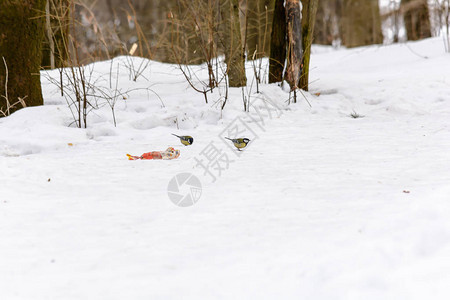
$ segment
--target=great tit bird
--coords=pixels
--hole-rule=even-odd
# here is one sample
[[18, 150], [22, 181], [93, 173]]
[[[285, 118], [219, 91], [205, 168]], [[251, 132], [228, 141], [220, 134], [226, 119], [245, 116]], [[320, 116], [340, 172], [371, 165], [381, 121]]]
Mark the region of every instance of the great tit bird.
[[179, 138], [181, 143], [186, 146], [194, 144], [193, 143], [194, 139], [190, 136], [180, 136], [173, 134], [171, 134]]
[[240, 151], [242, 151], [239, 149], [245, 148], [250, 141], [248, 138], [243, 138], [231, 139], [227, 137], [224, 137], [227, 139], [233, 142], [234, 146]]

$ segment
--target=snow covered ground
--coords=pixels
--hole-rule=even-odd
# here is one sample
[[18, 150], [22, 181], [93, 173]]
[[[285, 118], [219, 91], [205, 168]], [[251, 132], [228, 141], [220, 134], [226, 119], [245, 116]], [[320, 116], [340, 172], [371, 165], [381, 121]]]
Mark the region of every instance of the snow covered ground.
[[[437, 38], [414, 43], [335, 50], [315, 46], [312, 61], [310, 93], [305, 93], [312, 107], [298, 94], [299, 103], [287, 105], [288, 93], [274, 85], [261, 85], [262, 94], [256, 95], [254, 85], [244, 92], [251, 94], [251, 113], [243, 113], [241, 89], [232, 89], [225, 110], [220, 113], [221, 94], [216, 90], [206, 105], [202, 95], [191, 90], [175, 66], [152, 62], [138, 82], [129, 81], [125, 57], [93, 65], [95, 78], [105, 85], [111, 68], [114, 85], [117, 65], [119, 69], [118, 86], [122, 92], [133, 89], [125, 99], [118, 99], [115, 110], [117, 127], [113, 125], [112, 112], [107, 105], [88, 114], [88, 129], [74, 129], [72, 115], [56, 87], [45, 78], [60, 76], [57, 72], [43, 73], [42, 83], [46, 106], [22, 109], [0, 122], [0, 299], [346, 299], [449, 299], [450, 290], [450, 55], [445, 53], [441, 40]], [[180, 208], [169, 201], [168, 182], [179, 173], [192, 173], [202, 182], [201, 197], [195, 205]], [[181, 150], [181, 158], [171, 161], [128, 161], [125, 155], [165, 149], [170, 146]], [[235, 129], [253, 140], [242, 154], [235, 151], [221, 138], [233, 134]], [[192, 135], [195, 140], [193, 146], [183, 147], [171, 133]], [[197, 164], [214, 154], [216, 159], [209, 169], [215, 180]], [[184, 184], [179, 193], [190, 193]]]

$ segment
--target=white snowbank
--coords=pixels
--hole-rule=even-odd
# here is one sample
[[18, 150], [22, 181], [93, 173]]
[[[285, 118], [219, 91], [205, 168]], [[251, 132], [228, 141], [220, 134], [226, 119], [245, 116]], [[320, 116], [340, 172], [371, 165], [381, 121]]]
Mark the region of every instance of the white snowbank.
[[[376, 46], [347, 50], [313, 52], [310, 93], [304, 93], [313, 107], [298, 93], [299, 104], [287, 105], [288, 94], [276, 85], [260, 85], [262, 93], [256, 96], [250, 67], [248, 71], [251, 101], [264, 116], [262, 124], [254, 106], [248, 114], [243, 112], [241, 89], [232, 89], [224, 111], [219, 111], [224, 90], [208, 94], [209, 104], [205, 103], [202, 95], [191, 90], [175, 66], [153, 62], [136, 82], [129, 80], [125, 57], [94, 64], [94, 79], [108, 88], [110, 67], [113, 85], [119, 65], [118, 88], [127, 96], [117, 100], [115, 111], [117, 127], [113, 125], [112, 111], [106, 104], [88, 114], [88, 129], [74, 128], [72, 115], [56, 87], [43, 77], [42, 83], [46, 106], [22, 109], [0, 122], [0, 299], [367, 299], [448, 299], [450, 274], [450, 183], [450, 56], [444, 53], [441, 39], [429, 39], [406, 45]], [[181, 172], [195, 173], [202, 182], [202, 195], [197, 204], [189, 208], [180, 208], [169, 202], [166, 186], [172, 177]], [[195, 163], [211, 142], [229, 157], [229, 165], [214, 182]], [[228, 126], [243, 119], [247, 126], [242, 134], [252, 138], [251, 144], [239, 155], [219, 139], [233, 131]], [[125, 155], [166, 149], [169, 145], [181, 149], [181, 158], [171, 161], [127, 161]], [[169, 133], [190, 134], [195, 140], [192, 146], [184, 147]], [[207, 78], [205, 71], [198, 66], [193, 70], [202, 78]], [[280, 109], [268, 112], [264, 106], [268, 103]], [[141, 59], [133, 58], [134, 65], [139, 65]], [[49, 72], [49, 76], [58, 77], [58, 72]]]

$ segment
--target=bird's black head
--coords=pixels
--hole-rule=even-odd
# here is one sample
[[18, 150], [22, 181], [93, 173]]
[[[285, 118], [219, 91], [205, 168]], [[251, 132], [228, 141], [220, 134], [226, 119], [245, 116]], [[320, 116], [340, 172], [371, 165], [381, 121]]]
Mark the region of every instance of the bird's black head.
[[194, 139], [192, 137], [188, 137], [187, 140], [189, 143], [189, 144], [193, 144]]
[[243, 141], [244, 143], [248, 143], [250, 140], [248, 138], [244, 138]]

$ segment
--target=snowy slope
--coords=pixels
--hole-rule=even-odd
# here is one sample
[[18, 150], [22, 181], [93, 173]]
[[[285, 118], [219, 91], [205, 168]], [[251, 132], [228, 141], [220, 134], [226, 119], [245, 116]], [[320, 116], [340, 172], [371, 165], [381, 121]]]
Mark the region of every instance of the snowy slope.
[[[22, 110], [0, 120], [0, 299], [448, 299], [450, 292], [450, 97], [450, 56], [445, 54], [440, 38], [406, 44], [334, 50], [317, 47], [313, 50], [310, 93], [305, 93], [312, 107], [298, 94], [299, 103], [287, 105], [288, 93], [274, 85], [261, 85], [262, 95], [256, 95], [254, 86], [248, 88], [254, 105], [250, 113], [243, 113], [241, 89], [232, 89], [224, 112], [220, 112], [221, 91], [210, 95], [206, 105], [203, 96], [191, 90], [175, 66], [152, 62], [142, 78], [135, 82], [129, 80], [124, 57], [93, 65], [95, 77], [106, 86], [111, 66], [120, 68], [118, 83], [122, 91], [132, 90], [116, 104], [117, 128], [113, 124], [111, 111], [107, 105], [90, 113], [87, 129], [74, 129], [70, 112], [55, 86], [44, 78], [42, 82], [46, 105]], [[167, 191], [169, 180], [182, 172], [194, 173], [202, 183], [201, 199], [191, 207], [178, 207], [169, 200]], [[181, 150], [181, 158], [171, 161], [127, 161], [125, 155], [166, 149], [169, 145]], [[211, 145], [223, 155], [221, 174], [212, 169], [216, 182], [197, 165]], [[236, 123], [252, 141], [244, 152], [238, 153], [224, 143], [221, 137], [232, 133]], [[193, 135], [195, 142], [191, 147], [184, 147], [170, 133]], [[44, 75], [58, 78], [57, 71]], [[197, 70], [203, 79], [207, 75], [201, 70]], [[150, 86], [155, 93], [143, 90]], [[351, 118], [352, 113], [363, 117]]]

